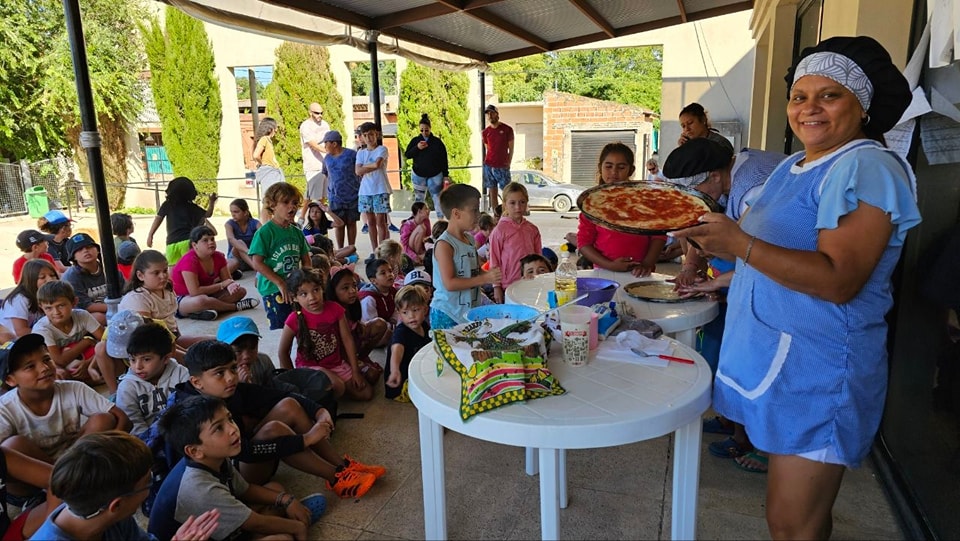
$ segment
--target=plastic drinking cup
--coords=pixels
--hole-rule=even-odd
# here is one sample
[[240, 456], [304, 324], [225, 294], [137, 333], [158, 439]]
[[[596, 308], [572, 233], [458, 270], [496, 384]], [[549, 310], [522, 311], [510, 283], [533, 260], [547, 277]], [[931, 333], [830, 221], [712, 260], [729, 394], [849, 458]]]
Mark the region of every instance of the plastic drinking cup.
[[568, 305], [559, 310], [560, 316], [562, 341], [564, 361], [573, 366], [582, 366], [588, 362], [590, 339], [590, 323], [593, 312], [590, 308], [576, 305]]

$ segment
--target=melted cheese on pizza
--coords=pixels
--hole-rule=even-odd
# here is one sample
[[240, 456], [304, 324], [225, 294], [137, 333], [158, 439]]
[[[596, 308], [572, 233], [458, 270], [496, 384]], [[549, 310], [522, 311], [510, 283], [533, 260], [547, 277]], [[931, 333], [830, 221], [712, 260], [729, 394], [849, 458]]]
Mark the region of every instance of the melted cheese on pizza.
[[602, 189], [588, 194], [583, 203], [581, 210], [587, 214], [610, 224], [634, 229], [666, 231], [680, 229], [697, 224], [699, 217], [711, 211], [706, 203], [694, 196], [679, 190], [666, 187], [635, 185], [625, 185]]

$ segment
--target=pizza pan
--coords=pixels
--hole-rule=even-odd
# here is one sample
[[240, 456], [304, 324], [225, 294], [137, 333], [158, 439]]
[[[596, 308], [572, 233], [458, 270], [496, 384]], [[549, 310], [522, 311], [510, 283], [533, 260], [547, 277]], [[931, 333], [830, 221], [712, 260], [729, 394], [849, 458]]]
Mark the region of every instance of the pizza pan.
[[[623, 286], [624, 292], [628, 295], [639, 300], [650, 302], [665, 303], [678, 303], [701, 299], [703, 295], [699, 295], [688, 297], [681, 297], [673, 291], [674, 284], [666, 281], [638, 281]], [[668, 298], [656, 295], [656, 290], [672, 292], [672, 296]]]
[[693, 188], [667, 182], [653, 181], [637, 181], [596, 185], [581, 193], [577, 200], [577, 205], [583, 215], [593, 222], [604, 227], [612, 230], [626, 233], [652, 235], [661, 235], [669, 232], [687, 228], [699, 224], [696, 222], [682, 225], [678, 227], [666, 229], [647, 229], [630, 227], [611, 223], [600, 217], [583, 210], [583, 202], [590, 194], [600, 191], [611, 189], [615, 187], [620, 188], [627, 187], [639, 189], [652, 188], [675, 190], [692, 196], [704, 202], [712, 212], [721, 212], [721, 207], [710, 196]]

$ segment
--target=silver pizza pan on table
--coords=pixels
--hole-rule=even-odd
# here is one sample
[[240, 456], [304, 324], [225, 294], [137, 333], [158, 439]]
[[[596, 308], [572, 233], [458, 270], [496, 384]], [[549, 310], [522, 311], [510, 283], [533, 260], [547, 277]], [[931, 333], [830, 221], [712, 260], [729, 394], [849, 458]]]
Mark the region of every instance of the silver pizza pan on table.
[[667, 182], [651, 181], [637, 181], [596, 185], [581, 193], [577, 200], [577, 205], [583, 215], [593, 222], [609, 229], [625, 233], [651, 235], [661, 235], [669, 232], [687, 228], [698, 224], [698, 222], [689, 223], [666, 229], [637, 228], [610, 222], [583, 209], [583, 202], [594, 193], [612, 189], [626, 187], [639, 190], [668, 190], [677, 191], [692, 197], [705, 203], [711, 212], [720, 212], [720, 206], [708, 195], [693, 188]]

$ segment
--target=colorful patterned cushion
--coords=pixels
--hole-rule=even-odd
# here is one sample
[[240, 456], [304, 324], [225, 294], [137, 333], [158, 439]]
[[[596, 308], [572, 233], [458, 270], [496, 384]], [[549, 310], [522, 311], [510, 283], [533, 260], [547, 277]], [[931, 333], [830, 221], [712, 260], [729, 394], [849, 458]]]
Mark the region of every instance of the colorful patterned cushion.
[[485, 319], [480, 321], [462, 324], [450, 329], [435, 331], [434, 341], [440, 353], [437, 366], [438, 377], [442, 372], [444, 363], [448, 364], [462, 377], [460, 413], [464, 421], [479, 413], [515, 402], [566, 393], [547, 367], [548, 340], [550, 336], [538, 324], [520, 323], [513, 319]]

